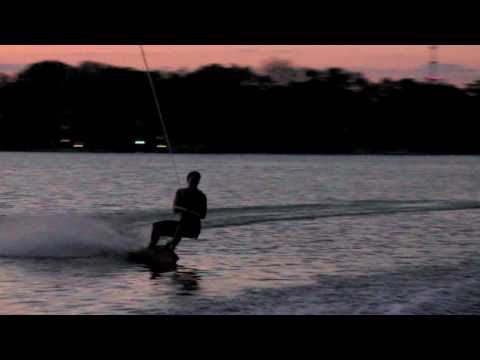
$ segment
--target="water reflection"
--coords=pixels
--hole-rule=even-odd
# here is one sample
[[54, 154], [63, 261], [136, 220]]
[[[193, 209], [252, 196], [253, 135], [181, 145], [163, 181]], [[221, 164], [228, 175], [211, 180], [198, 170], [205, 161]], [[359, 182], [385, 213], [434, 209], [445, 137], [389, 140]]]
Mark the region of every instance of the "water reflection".
[[179, 287], [182, 292], [179, 293], [179, 295], [191, 295], [191, 292], [194, 292], [200, 289], [199, 281], [202, 279], [197, 270], [181, 266], [177, 266], [176, 270], [168, 269], [161, 269], [148, 266], [150, 273], [150, 279], [155, 280], [167, 276], [171, 278], [175, 284]]
[[142, 265], [142, 267], [147, 268], [150, 273], [150, 279], [153, 280], [157, 279], [164, 276], [164, 274], [166, 274], [174, 272], [177, 270], [177, 267], [173, 268], [164, 267], [166, 268], [164, 268], [156, 266], [148, 265]]
[[191, 294], [191, 293], [200, 289], [199, 283], [201, 279], [201, 277], [195, 269], [185, 268], [181, 268], [174, 274], [173, 278], [176, 283], [180, 285], [182, 290], [186, 291], [188, 293], [182, 293], [182, 295]]

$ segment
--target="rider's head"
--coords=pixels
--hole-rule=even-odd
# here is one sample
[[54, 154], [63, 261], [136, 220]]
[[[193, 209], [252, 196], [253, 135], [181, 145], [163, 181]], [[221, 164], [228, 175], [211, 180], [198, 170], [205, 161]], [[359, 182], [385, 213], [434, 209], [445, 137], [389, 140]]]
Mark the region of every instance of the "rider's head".
[[190, 188], [195, 188], [197, 187], [199, 183], [201, 178], [201, 174], [200, 173], [196, 171], [191, 171], [187, 176], [187, 182]]

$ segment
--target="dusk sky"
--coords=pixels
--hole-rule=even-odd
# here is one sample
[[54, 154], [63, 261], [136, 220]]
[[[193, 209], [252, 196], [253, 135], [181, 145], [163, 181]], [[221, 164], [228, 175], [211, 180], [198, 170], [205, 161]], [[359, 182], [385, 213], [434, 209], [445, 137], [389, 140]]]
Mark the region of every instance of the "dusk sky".
[[[146, 45], [146, 49], [151, 67], [157, 69], [162, 68], [173, 69], [184, 68], [193, 69], [206, 64], [216, 63], [229, 65], [236, 64], [258, 67], [273, 59], [283, 59], [291, 61], [294, 65], [321, 68], [336, 66], [364, 72], [371, 78], [391, 77], [395, 78], [408, 76], [421, 78], [428, 59], [428, 46], [410, 45], [281, 45], [268, 46], [262, 45], [253, 46], [249, 45]], [[74, 65], [87, 60], [123, 66], [142, 68], [140, 52], [137, 45], [62, 45], [58, 46], [44, 45], [0, 45], [0, 72], [13, 73], [27, 64], [44, 60], [59, 60]], [[444, 65], [439, 75], [448, 81], [455, 83], [464, 83], [480, 77], [480, 45], [459, 45], [457, 46], [440, 46], [438, 51], [440, 63]]]

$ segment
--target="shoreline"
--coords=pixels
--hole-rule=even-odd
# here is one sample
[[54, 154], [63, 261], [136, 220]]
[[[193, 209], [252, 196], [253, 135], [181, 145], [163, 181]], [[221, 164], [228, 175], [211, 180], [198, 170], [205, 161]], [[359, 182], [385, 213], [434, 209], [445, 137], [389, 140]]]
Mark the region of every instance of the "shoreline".
[[[444, 153], [438, 152], [434, 153], [424, 152], [426, 153], [416, 152], [335, 152], [318, 152], [313, 153], [307, 152], [226, 152], [187, 152], [183, 151], [181, 152], [175, 152], [174, 155], [290, 155], [309, 156], [313, 155], [326, 156], [478, 156], [480, 153]], [[98, 150], [54, 150], [50, 149], [20, 150], [13, 150], [0, 150], [0, 153], [51, 153], [74, 154], [155, 154], [170, 155], [170, 152], [140, 151], [120, 151]]]

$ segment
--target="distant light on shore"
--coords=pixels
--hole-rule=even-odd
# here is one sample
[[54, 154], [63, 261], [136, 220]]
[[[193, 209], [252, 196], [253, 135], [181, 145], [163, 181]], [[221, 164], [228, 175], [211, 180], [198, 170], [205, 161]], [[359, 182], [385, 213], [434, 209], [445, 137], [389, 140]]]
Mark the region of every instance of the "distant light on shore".
[[83, 148], [84, 146], [84, 144], [78, 143], [77, 143], [73, 145], [73, 148]]
[[144, 145], [147, 143], [143, 140], [136, 140], [135, 143], [137, 145]]
[[155, 147], [159, 148], [167, 148], [167, 145], [160, 144]]
[[69, 143], [72, 141], [69, 139], [62, 139], [61, 138], [60, 143]]

